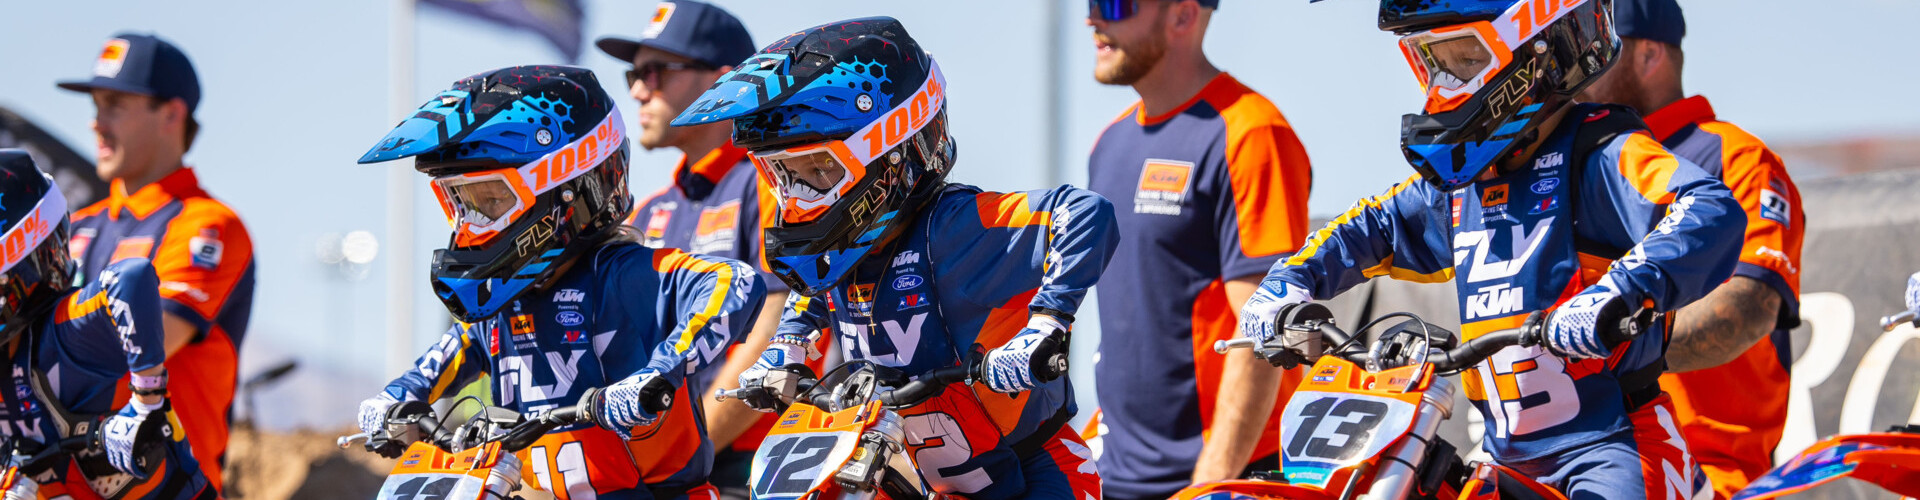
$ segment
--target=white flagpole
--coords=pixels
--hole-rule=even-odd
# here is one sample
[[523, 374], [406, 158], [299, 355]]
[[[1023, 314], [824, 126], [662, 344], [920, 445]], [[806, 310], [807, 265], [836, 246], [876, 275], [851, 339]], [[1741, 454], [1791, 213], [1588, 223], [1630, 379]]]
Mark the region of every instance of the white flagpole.
[[[414, 284], [418, 277], [414, 260], [414, 177], [412, 169], [394, 165], [381, 165], [387, 172], [387, 304], [388, 310], [386, 376], [398, 375], [412, 363], [413, 340]], [[414, 90], [415, 22], [415, 0], [389, 0], [391, 5], [389, 28], [389, 120], [399, 121], [415, 108]]]

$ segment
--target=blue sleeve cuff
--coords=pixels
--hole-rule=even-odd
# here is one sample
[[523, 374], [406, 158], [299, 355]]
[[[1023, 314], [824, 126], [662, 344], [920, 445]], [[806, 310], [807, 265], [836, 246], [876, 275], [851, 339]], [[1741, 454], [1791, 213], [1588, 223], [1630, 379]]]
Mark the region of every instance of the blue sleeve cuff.
[[1779, 293], [1782, 299], [1781, 306], [1778, 313], [1776, 330], [1790, 330], [1800, 325], [1800, 317], [1798, 313], [1799, 302], [1797, 294], [1787, 283], [1784, 278], [1772, 269], [1746, 262], [1738, 262], [1733, 275], [1746, 277], [1760, 281]]

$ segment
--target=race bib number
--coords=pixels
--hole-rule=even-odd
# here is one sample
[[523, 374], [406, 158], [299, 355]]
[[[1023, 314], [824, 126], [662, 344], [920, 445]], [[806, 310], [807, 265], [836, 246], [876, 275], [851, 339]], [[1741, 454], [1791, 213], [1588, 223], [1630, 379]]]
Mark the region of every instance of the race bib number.
[[1284, 410], [1282, 436], [1283, 468], [1289, 483], [1325, 487], [1337, 470], [1355, 465], [1377, 454], [1409, 430], [1416, 414], [1416, 405], [1394, 399], [1358, 394], [1307, 391], [1292, 396]]

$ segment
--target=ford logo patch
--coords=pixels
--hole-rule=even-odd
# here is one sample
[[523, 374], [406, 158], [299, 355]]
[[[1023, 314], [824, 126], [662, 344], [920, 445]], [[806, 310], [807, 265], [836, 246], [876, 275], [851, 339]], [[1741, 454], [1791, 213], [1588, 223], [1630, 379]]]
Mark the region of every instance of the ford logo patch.
[[912, 289], [921, 285], [924, 279], [917, 275], [909, 274], [900, 276], [892, 282], [892, 286], [895, 290], [904, 291]]
[[1560, 180], [1556, 178], [1547, 178], [1536, 182], [1530, 188], [1535, 194], [1550, 194], [1558, 187]]
[[556, 321], [563, 326], [577, 326], [583, 324], [585, 319], [584, 315], [576, 311], [562, 311], [556, 315]]

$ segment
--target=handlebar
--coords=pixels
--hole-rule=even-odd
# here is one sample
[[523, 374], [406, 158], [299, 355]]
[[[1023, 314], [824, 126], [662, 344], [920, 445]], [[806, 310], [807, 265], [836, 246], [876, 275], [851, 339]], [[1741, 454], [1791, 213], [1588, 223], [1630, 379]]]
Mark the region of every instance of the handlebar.
[[[1489, 332], [1451, 349], [1442, 349], [1437, 346], [1427, 349], [1426, 361], [1434, 364], [1440, 373], [1456, 372], [1469, 368], [1506, 347], [1520, 344], [1523, 339], [1539, 336], [1537, 330], [1545, 327], [1545, 314], [1536, 314], [1529, 317], [1520, 328]], [[1322, 305], [1309, 303], [1282, 309], [1278, 323], [1293, 331], [1317, 331], [1327, 346], [1344, 346], [1354, 337], [1330, 321], [1331, 315]], [[1271, 342], [1252, 337], [1244, 337], [1214, 342], [1215, 352], [1223, 354], [1232, 349], [1251, 349], [1264, 358], [1288, 349], [1277, 335]], [[1620, 329], [1643, 329], [1645, 323], [1652, 321], [1647, 314], [1631, 314], [1621, 320]], [[1370, 362], [1368, 349], [1348, 349], [1330, 353], [1358, 363]]]
[[958, 382], [977, 380], [976, 373], [983, 365], [981, 356], [969, 356], [968, 362], [962, 365], [935, 369], [908, 383], [878, 396], [882, 404], [890, 408], [901, 408], [915, 406], [941, 394], [946, 386]]
[[1433, 350], [1428, 359], [1440, 373], [1456, 372], [1472, 367], [1498, 351], [1507, 347], [1519, 344], [1527, 327], [1522, 328], [1497, 331], [1484, 334], [1453, 349], [1447, 350]]
[[1903, 323], [1911, 324], [1920, 328], [1920, 308], [1916, 308], [1893, 315], [1880, 318], [1880, 325], [1883, 331], [1891, 331]]

